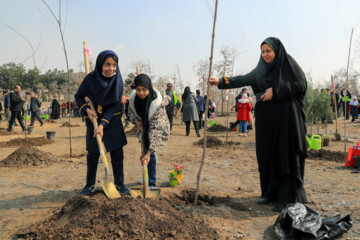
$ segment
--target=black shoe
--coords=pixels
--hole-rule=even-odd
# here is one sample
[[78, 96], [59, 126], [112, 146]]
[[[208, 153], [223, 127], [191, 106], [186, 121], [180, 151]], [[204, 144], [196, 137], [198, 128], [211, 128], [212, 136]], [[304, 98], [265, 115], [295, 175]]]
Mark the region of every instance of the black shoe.
[[7, 132], [13, 132], [15, 130], [12, 128], [7, 130], [9, 131]]
[[29, 127], [32, 127], [33, 125], [34, 124], [30, 124]]
[[86, 195], [94, 191], [96, 190], [94, 189], [96, 189], [94, 185], [92, 185], [87, 187], [85, 186], [80, 193], [80, 195]]
[[116, 185], [116, 188], [121, 195], [130, 195], [130, 190], [123, 184], [120, 186]]
[[258, 200], [257, 203], [258, 204], [266, 204], [271, 203], [271, 200], [268, 198], [262, 198]]
[[189, 133], [186, 133], [186, 136], [189, 136]]
[[14, 123], [13, 126], [20, 126], [16, 123]]
[[273, 210], [273, 211], [281, 213], [279, 212], [283, 212], [281, 211], [287, 207], [284, 205], [276, 205], [274, 209]]
[[43, 126], [44, 124], [45, 123], [41, 123], [40, 126]]
[[199, 132], [196, 132], [197, 137], [201, 137]]

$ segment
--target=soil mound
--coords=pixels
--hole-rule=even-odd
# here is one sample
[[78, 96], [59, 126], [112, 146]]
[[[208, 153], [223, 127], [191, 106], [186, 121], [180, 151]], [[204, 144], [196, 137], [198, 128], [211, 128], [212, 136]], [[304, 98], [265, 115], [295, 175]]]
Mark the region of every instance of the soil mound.
[[0, 148], [8, 147], [12, 147], [25, 145], [30, 146], [41, 146], [46, 144], [50, 144], [54, 142], [54, 141], [47, 139], [44, 137], [38, 137], [34, 138], [16, 138], [6, 142], [0, 142]]
[[[222, 141], [219, 139], [215, 137], [211, 136], [207, 136], [207, 142], [206, 147], [209, 148], [216, 147], [233, 146], [236, 148], [236, 146], [239, 146], [240, 144], [239, 142], [229, 141], [227, 143]], [[203, 147], [204, 142], [204, 138], [203, 138], [196, 142], [194, 142], [195, 147], [196, 146]]]
[[320, 149], [321, 150], [311, 150], [308, 152], [310, 160], [311, 159], [319, 159], [323, 160], [332, 161], [338, 162], [345, 163], [347, 157], [347, 153], [343, 152], [332, 151]]
[[[62, 127], [69, 127], [70, 125], [68, 122], [66, 122], [61, 125], [59, 126]], [[71, 123], [71, 127], [78, 127], [81, 125], [76, 124], [72, 124]]]
[[26, 168], [26, 167], [42, 165], [50, 165], [55, 162], [59, 162], [60, 161], [57, 157], [50, 153], [44, 152], [32, 147], [28, 146], [23, 146], [11, 154], [6, 158], [4, 160], [0, 161], [0, 167]]
[[191, 214], [186, 214], [175, 209], [171, 205], [165, 198], [159, 200], [125, 197], [109, 200], [102, 192], [98, 191], [88, 196], [75, 197], [71, 199], [56, 213], [46, 221], [33, 225], [19, 232], [16, 237], [22, 237], [28, 239], [145, 239], [218, 239], [219, 237], [215, 230], [210, 228], [201, 217]]
[[137, 127], [135, 125], [133, 128], [127, 131], [126, 130], [126, 134], [133, 135], [135, 135], [137, 131]]
[[226, 127], [220, 124], [216, 124], [211, 127], [207, 129], [209, 130], [207, 131], [212, 132], [225, 132], [230, 130]]

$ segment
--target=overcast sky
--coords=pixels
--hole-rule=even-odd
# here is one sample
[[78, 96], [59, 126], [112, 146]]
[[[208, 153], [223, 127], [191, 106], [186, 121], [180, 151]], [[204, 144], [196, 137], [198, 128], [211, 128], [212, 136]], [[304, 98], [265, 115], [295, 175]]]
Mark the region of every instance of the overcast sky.
[[[98, 53], [106, 49], [114, 50], [119, 56], [119, 66], [123, 74], [135, 70], [130, 68], [131, 63], [137, 60], [149, 61], [153, 72], [157, 77], [177, 73], [177, 63], [179, 66], [182, 79], [186, 82], [191, 82], [193, 88], [198, 79], [193, 68], [195, 63], [210, 56], [212, 17], [205, 0], [105, 0], [101, 1], [91, 0], [62, 0], [62, 17], [63, 23], [68, 14], [65, 35], [70, 67], [78, 71], [84, 69], [79, 65], [83, 60], [82, 43], [85, 39], [92, 52], [91, 58], [95, 60]], [[357, 25], [354, 32], [352, 57], [356, 56], [356, 47], [359, 51], [360, 23], [360, 0], [278, 0], [274, 1], [252, 0], [219, 0], [215, 40], [215, 61], [220, 60], [218, 52], [224, 44], [238, 48], [240, 54], [235, 64], [235, 73], [243, 73], [255, 68], [260, 56], [260, 43], [269, 36], [278, 37], [283, 43], [288, 53], [294, 57], [306, 73], [310, 71], [316, 81], [329, 81], [331, 73], [346, 66], [351, 29]], [[0, 20], [14, 28], [27, 37], [35, 47], [41, 41], [36, 57], [38, 66], [45, 64], [42, 71], [55, 68], [64, 69], [66, 68], [60, 37], [51, 15], [40, 0], [0, 0]], [[0, 23], [0, 64], [11, 62], [19, 62], [31, 54], [31, 49], [24, 39], [4, 25]], [[57, 0], [46, 0], [57, 15], [59, 11]], [[23, 63], [28, 68], [33, 68], [33, 63], [31, 59]], [[207, 1], [214, 7], [214, 0]], [[358, 61], [354, 57], [355, 67]]]

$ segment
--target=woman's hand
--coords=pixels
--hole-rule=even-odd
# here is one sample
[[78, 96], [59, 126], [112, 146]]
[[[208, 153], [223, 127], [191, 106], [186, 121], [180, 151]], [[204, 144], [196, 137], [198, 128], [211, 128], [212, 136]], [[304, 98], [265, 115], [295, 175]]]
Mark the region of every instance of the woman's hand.
[[91, 122], [93, 121], [93, 118], [97, 119], [98, 118], [96, 113], [89, 108], [88, 109], [87, 107], [86, 112]]
[[142, 122], [137, 120], [135, 121], [136, 123], [136, 127], [137, 125], [138, 129], [142, 129], [143, 124], [142, 123]]
[[103, 126], [104, 125], [100, 124], [97, 129], [94, 130], [94, 134], [93, 137], [96, 137], [97, 134], [99, 134], [102, 140], [103, 136]]
[[271, 87], [267, 89], [266, 89], [265, 93], [261, 96], [262, 100], [262, 101], [267, 102], [265, 101], [270, 101], [272, 99], [273, 95], [272, 87]]
[[145, 163], [147, 166], [150, 160], [150, 156], [151, 154], [149, 151], [147, 154], [140, 159], [142, 165], [142, 167]]
[[210, 83], [210, 85], [214, 86], [218, 86], [220, 82], [218, 78], [214, 77], [211, 77], [209, 81]]

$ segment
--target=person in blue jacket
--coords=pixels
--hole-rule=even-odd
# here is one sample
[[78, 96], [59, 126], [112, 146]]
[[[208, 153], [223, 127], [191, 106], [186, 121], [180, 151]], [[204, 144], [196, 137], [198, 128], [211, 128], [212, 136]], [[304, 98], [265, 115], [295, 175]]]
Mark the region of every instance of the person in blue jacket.
[[[129, 194], [130, 192], [124, 184], [123, 163], [123, 148], [127, 143], [120, 115], [121, 109], [121, 101], [124, 87], [122, 77], [118, 65], [118, 57], [113, 51], [107, 50], [101, 52], [98, 56], [96, 62], [95, 70], [87, 75], [75, 95], [76, 104], [80, 107], [79, 110], [86, 119], [87, 132], [86, 135], [86, 148], [88, 152], [87, 157], [87, 169], [86, 184], [80, 194], [82, 195], [87, 194], [95, 190], [96, 173], [98, 164], [99, 155], [99, 151], [95, 135], [100, 134], [107, 152], [110, 152], [115, 185], [120, 194]], [[93, 103], [96, 112], [92, 111], [84, 98], [88, 97]], [[97, 129], [94, 129], [92, 122], [93, 117], [97, 119], [99, 125]]]

